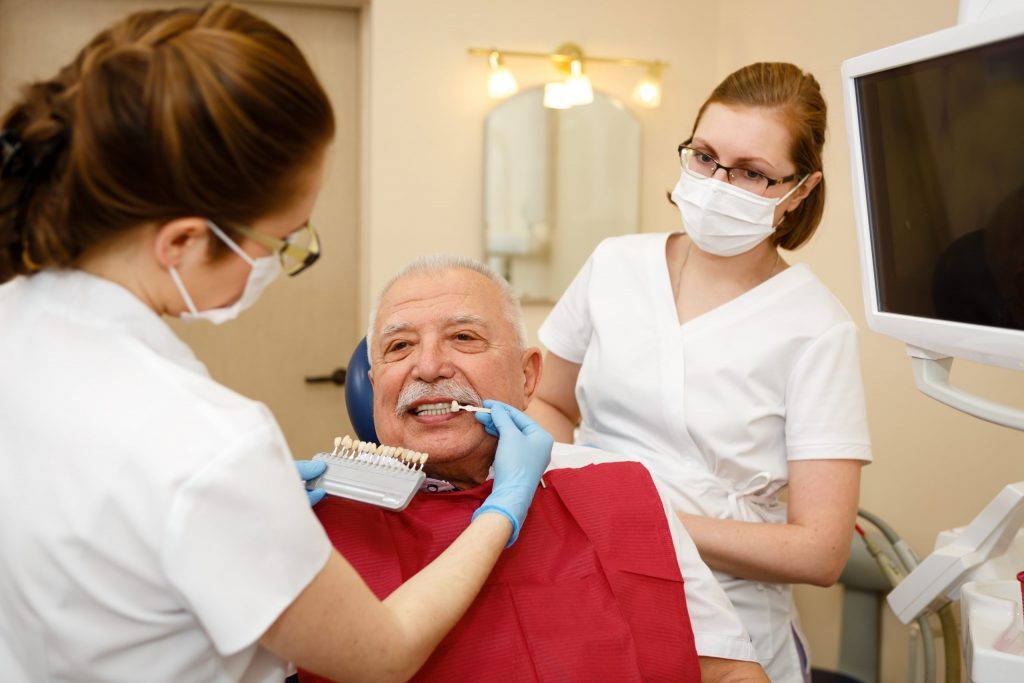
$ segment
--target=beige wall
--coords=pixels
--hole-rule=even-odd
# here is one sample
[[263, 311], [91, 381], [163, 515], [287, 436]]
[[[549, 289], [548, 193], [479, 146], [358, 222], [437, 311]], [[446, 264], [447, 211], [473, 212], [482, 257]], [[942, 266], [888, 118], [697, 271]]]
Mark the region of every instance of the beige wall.
[[[688, 130], [699, 102], [717, 76], [710, 68], [694, 69], [691, 65], [700, 60], [710, 65], [714, 57], [694, 41], [683, 39], [683, 26], [708, 26], [713, 33], [718, 22], [713, 3], [691, 9], [676, 0], [660, 0], [598, 5], [584, 1], [523, 0], [504, 4], [473, 0], [377, 0], [366, 10], [368, 46], [366, 235], [367, 292], [376, 292], [400, 264], [427, 251], [444, 251], [482, 257], [483, 123], [492, 104], [485, 92], [486, 59], [466, 54], [469, 46], [490, 46], [544, 52], [572, 40], [592, 54], [668, 60], [664, 104], [656, 111], [638, 110], [643, 129], [641, 225], [652, 231], [675, 227], [679, 220], [662, 192], [674, 185], [679, 170], [674, 147]], [[587, 68], [597, 88], [627, 101], [643, 70], [595, 64]], [[522, 89], [541, 84], [555, 73], [544, 60], [508, 59]], [[529, 311], [532, 330], [544, 316], [545, 310]]]
[[[738, 0], [728, 3], [684, 3], [677, 0], [640, 0], [599, 4], [583, 0], [521, 0], [510, 4], [471, 0], [375, 0], [365, 12], [366, 58], [366, 167], [364, 320], [369, 298], [402, 263], [425, 252], [448, 251], [481, 257], [482, 138], [484, 117], [492, 104], [485, 95], [486, 60], [465, 53], [471, 45], [547, 51], [570, 39], [595, 54], [668, 60], [663, 107], [654, 111], [637, 110], [643, 125], [641, 225], [651, 231], [678, 229], [678, 216], [663, 198], [678, 174], [674, 146], [686, 136], [699, 103], [727, 72], [753, 60], [790, 60], [817, 74], [831, 108], [826, 167], [830, 197], [823, 227], [810, 245], [788, 259], [807, 262], [839, 296], [861, 327], [864, 372], [876, 462], [864, 471], [862, 504], [891, 523], [921, 555], [929, 553], [937, 531], [966, 523], [1007, 483], [1024, 479], [1024, 436], [971, 418], [926, 398], [914, 388], [908, 361], [900, 344], [869, 331], [864, 323], [840, 86], [840, 63], [846, 58], [956, 23], [957, 0], [863, 1], [857, 3]], [[803, 588], [797, 593], [818, 664], [832, 665], [836, 657], [838, 590]], [[953, 380], [990, 397], [1022, 406], [1024, 375], [958, 362]], [[627, 101], [638, 71], [594, 65], [589, 70], [596, 86]], [[906, 658], [903, 627], [888, 617], [884, 680], [901, 680]], [[508, 60], [523, 88], [543, 82], [553, 72], [541, 61]], [[526, 312], [532, 335], [548, 309], [533, 307]]]

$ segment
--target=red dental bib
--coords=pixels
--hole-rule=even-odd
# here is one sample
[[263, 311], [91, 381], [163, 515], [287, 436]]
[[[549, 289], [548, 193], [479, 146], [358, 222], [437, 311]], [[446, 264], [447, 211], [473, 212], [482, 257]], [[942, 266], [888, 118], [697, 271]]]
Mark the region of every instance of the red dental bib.
[[[636, 463], [624, 462], [550, 471], [543, 476], [547, 487], [538, 489], [517, 543], [504, 551], [473, 605], [414, 676], [413, 681], [617, 681], [701, 681], [679, 568], [661, 500], [646, 469]], [[491, 491], [491, 481], [471, 490], [436, 494], [418, 493], [404, 511], [397, 513], [328, 496], [315, 510], [336, 548], [356, 569], [378, 597], [383, 598], [436, 557], [468, 526], [472, 514]], [[325, 680], [302, 671], [302, 682]]]

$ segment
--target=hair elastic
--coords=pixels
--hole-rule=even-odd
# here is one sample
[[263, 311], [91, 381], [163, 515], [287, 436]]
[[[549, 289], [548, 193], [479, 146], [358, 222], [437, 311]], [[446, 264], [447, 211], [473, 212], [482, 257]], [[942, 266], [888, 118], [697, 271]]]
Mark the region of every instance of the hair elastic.
[[27, 165], [20, 163], [23, 159], [23, 147], [20, 134], [14, 130], [6, 129], [0, 132], [0, 178], [13, 177], [19, 174], [24, 174]]

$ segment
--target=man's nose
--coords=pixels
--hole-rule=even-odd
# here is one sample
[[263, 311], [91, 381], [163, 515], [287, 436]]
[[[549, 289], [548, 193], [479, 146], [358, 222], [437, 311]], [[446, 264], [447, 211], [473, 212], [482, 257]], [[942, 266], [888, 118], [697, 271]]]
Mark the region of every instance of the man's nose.
[[419, 347], [415, 365], [413, 371], [415, 378], [426, 382], [431, 382], [443, 378], [450, 378], [454, 376], [454, 368], [450, 360], [448, 353], [440, 343], [423, 343]]

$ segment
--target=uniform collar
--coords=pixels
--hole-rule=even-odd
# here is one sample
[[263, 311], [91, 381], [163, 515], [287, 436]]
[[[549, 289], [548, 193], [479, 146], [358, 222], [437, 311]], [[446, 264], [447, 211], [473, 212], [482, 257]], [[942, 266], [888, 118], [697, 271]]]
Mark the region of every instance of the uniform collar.
[[204, 375], [208, 375], [205, 367], [186, 344], [179, 339], [163, 319], [127, 289], [112, 281], [75, 269], [44, 270], [27, 278], [26, 286], [38, 299], [40, 305], [64, 317], [85, 325], [101, 329], [120, 331], [137, 339], [163, 357], [181, 366]]

